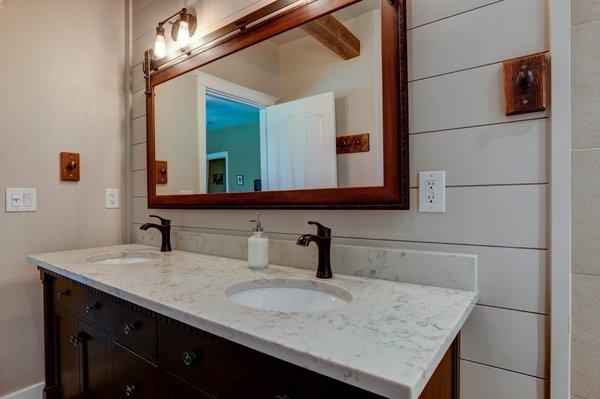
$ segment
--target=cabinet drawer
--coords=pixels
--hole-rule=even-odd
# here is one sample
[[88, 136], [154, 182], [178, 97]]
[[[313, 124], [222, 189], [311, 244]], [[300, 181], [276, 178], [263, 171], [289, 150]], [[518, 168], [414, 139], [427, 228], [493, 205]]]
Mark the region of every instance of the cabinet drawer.
[[214, 399], [216, 398], [206, 393], [200, 389], [174, 375], [164, 370], [160, 370], [160, 375], [159, 379], [160, 383], [160, 395], [161, 399]]
[[156, 366], [118, 344], [113, 342], [112, 354], [113, 366], [113, 398], [134, 399], [153, 399], [158, 398], [158, 387], [157, 382], [158, 374], [158, 370]]
[[286, 379], [285, 370], [272, 364], [269, 357], [259, 352], [244, 347], [221, 338], [190, 327], [186, 327], [175, 324], [170, 324], [159, 322], [159, 357], [161, 361], [178, 371], [186, 379], [191, 380], [194, 384], [218, 397], [224, 397], [232, 399], [271, 398], [284, 394], [283, 390], [283, 384]]
[[114, 340], [143, 354], [152, 357], [157, 357], [157, 323], [156, 319], [124, 305], [114, 302], [111, 307], [111, 331]]
[[196, 385], [220, 398], [239, 399], [263, 399], [280, 398], [303, 399], [347, 397], [366, 399], [383, 398], [374, 394], [267, 355], [224, 339], [187, 326], [159, 322], [159, 358], [166, 364], [180, 372], [182, 377], [191, 381]]
[[85, 289], [67, 280], [57, 278], [53, 285], [53, 295], [55, 303], [75, 312], [86, 319], [91, 321], [106, 329], [109, 327], [110, 305], [110, 299], [90, 290]]
[[68, 309], [79, 313], [79, 309], [85, 298], [85, 290], [69, 281], [60, 278], [54, 279], [53, 288], [53, 297], [54, 303], [62, 306]]

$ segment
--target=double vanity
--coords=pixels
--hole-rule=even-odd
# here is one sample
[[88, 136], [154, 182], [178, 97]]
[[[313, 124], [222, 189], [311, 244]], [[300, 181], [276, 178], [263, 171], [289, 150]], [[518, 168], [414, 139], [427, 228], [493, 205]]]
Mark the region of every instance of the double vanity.
[[182, 251], [160, 253], [156, 247], [141, 245], [124, 245], [30, 256], [28, 260], [40, 269], [44, 288], [46, 379], [45, 398], [278, 398], [358, 398], [441, 399], [458, 397], [458, 334], [477, 299], [477, 292], [401, 283], [336, 274], [332, 279], [316, 279], [314, 270], [272, 265], [264, 271], [249, 270], [246, 261]]

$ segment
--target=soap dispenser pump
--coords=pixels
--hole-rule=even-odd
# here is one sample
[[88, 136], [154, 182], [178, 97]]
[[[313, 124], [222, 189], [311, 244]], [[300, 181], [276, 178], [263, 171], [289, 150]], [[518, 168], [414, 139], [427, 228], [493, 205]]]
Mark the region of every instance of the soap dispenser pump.
[[252, 230], [252, 234], [248, 239], [248, 260], [250, 269], [257, 270], [266, 269], [269, 264], [269, 239], [265, 236], [260, 217], [261, 212], [257, 212], [256, 218], [249, 221], [253, 223], [256, 223]]

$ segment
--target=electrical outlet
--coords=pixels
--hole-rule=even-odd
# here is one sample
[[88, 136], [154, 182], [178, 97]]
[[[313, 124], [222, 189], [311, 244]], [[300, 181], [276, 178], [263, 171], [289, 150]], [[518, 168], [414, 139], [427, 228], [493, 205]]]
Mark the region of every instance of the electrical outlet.
[[119, 200], [119, 189], [106, 189], [106, 208], [109, 209], [118, 209], [120, 205]]
[[419, 212], [446, 212], [445, 199], [445, 171], [429, 171], [425, 172], [419, 172]]

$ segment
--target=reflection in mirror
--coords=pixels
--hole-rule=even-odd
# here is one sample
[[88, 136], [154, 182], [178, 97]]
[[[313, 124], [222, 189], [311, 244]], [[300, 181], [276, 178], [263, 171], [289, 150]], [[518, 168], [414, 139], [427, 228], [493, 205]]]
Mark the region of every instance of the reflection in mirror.
[[[168, 179], [156, 182], [157, 195], [178, 194], [226, 193], [321, 188], [383, 186], [381, 63], [381, 18], [378, 0], [365, 0], [155, 86], [155, 158], [168, 163]], [[366, 133], [368, 139], [360, 142], [343, 137]]]

